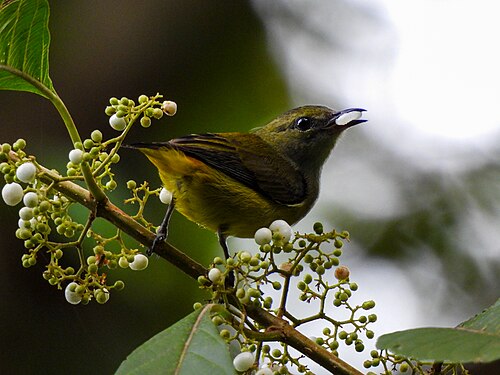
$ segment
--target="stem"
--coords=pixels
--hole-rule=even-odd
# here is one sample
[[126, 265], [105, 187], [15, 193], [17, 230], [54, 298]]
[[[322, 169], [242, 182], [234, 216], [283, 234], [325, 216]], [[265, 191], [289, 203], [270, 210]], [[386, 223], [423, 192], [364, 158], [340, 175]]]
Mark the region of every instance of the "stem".
[[[4, 70], [24, 80], [39, 90], [41, 95], [47, 98], [55, 107], [59, 113], [66, 127], [73, 144], [77, 142], [81, 142], [81, 139], [75, 124], [67, 108], [64, 103], [54, 90], [49, 88], [31, 76], [19, 70], [7, 65], [0, 64], [0, 70]], [[88, 163], [84, 162], [81, 166], [82, 172], [86, 183], [93, 197], [99, 202], [107, 201], [107, 196], [97, 184], [93, 177]]]

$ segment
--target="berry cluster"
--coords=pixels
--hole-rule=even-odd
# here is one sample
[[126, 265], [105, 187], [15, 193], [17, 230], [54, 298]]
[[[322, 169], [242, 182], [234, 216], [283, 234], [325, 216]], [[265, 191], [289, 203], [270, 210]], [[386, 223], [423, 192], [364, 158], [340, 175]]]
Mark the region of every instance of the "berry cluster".
[[[118, 151], [129, 129], [141, 117], [140, 124], [144, 127], [151, 125], [151, 118], [160, 119], [163, 114], [172, 115], [176, 112], [176, 104], [170, 101], [160, 102], [161, 94], [150, 97], [143, 95], [139, 96], [137, 106], [133, 100], [112, 98], [105, 112], [110, 116], [110, 126], [121, 133], [116, 137], [105, 140], [100, 130], [94, 130], [86, 140], [74, 142], [74, 148], [69, 151], [65, 175], [46, 169], [25, 152], [26, 142], [21, 138], [11, 145], [7, 143], [0, 146], [0, 170], [6, 183], [2, 190], [2, 198], [7, 205], [15, 206], [21, 203], [16, 237], [24, 241], [24, 246], [27, 250], [21, 260], [24, 268], [35, 266], [41, 259], [48, 260], [43, 273], [43, 278], [60, 289], [64, 288], [67, 301], [73, 304], [81, 303], [85, 304], [94, 299], [99, 303], [107, 303], [111, 290], [122, 290], [125, 284], [120, 280], [109, 284], [106, 271], [117, 267], [144, 270], [148, 264], [148, 258], [135, 249], [128, 246], [119, 229], [114, 228], [115, 233], [106, 236], [93, 226], [95, 215], [91, 212], [86, 221], [81, 219], [81, 208], [66, 190], [61, 190], [60, 184], [71, 184], [67, 189], [80, 188], [72, 182], [84, 181], [102, 191], [113, 191], [117, 186], [111, 167], [120, 161]], [[144, 206], [149, 195], [159, 195], [162, 200], [168, 200], [167, 194], [159, 189], [150, 191], [145, 183], [138, 187], [132, 180], [127, 185], [134, 195], [128, 203], [140, 202], [135, 218], [152, 230], [154, 226], [143, 217]], [[79, 266], [68, 265], [67, 253], [77, 254], [79, 261]], [[91, 248], [92, 253], [88, 256], [86, 248]], [[72, 139], [79, 139], [78, 134], [73, 134]], [[143, 198], [138, 198], [143, 191]]]
[[[241, 335], [243, 323], [247, 318], [244, 311], [249, 304], [263, 308], [276, 315], [287, 320], [294, 328], [316, 321], [323, 321], [325, 325], [322, 336], [314, 338], [315, 342], [338, 356], [339, 344], [341, 342], [348, 346], [353, 345], [356, 351], [363, 351], [365, 347], [362, 335], [371, 340], [375, 334], [367, 327], [377, 319], [375, 314], [366, 315], [362, 312], [375, 308], [375, 302], [370, 300], [357, 304], [351, 303], [351, 297], [358, 288], [357, 283], [349, 281], [351, 271], [345, 266], [340, 264], [343, 242], [349, 239], [348, 232], [324, 232], [321, 223], [314, 224], [314, 233], [293, 235], [291, 227], [281, 219], [271, 223], [270, 228], [261, 228], [255, 234], [255, 241], [260, 247], [260, 251], [253, 255], [246, 251], [241, 251], [227, 260], [217, 257], [207, 275], [199, 278], [200, 286], [210, 290], [214, 301], [228, 301], [227, 293], [232, 292], [225, 287], [225, 280], [229, 273], [235, 272], [236, 280], [233, 292], [239, 303], [238, 308], [241, 312], [241, 319], [235, 321], [233, 315], [215, 313], [214, 321], [217, 325], [228, 324], [236, 328], [236, 332], [232, 335], [226, 327], [221, 332], [221, 336], [228, 341], [237, 340], [245, 353], [250, 352], [255, 357], [251, 364], [256, 368], [255, 358], [264, 365], [258, 370], [263, 374], [269, 373], [287, 374], [293, 366], [301, 373], [310, 374], [307, 366], [289, 352], [286, 343], [278, 348]], [[308, 316], [298, 318], [293, 312], [294, 306], [289, 301], [294, 287], [299, 290], [298, 300], [310, 304]], [[337, 315], [328, 310], [343, 309], [347, 315], [344, 319], [335, 319], [331, 317]], [[259, 331], [258, 324], [253, 324], [251, 329]], [[228, 302], [225, 308], [231, 308]], [[249, 359], [249, 354], [245, 354], [245, 358]]]

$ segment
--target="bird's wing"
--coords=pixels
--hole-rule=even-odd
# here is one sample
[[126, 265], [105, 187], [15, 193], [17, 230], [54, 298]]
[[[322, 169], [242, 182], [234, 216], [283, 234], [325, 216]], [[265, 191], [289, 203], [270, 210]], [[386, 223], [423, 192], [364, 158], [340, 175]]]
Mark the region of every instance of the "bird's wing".
[[306, 197], [307, 187], [305, 178], [291, 161], [281, 156], [268, 144], [255, 134], [249, 133], [222, 133], [216, 134], [210, 133], [199, 135], [191, 135], [174, 139], [168, 142], [170, 146], [183, 152], [187, 155], [204, 163], [279, 203], [292, 205], [301, 203]]

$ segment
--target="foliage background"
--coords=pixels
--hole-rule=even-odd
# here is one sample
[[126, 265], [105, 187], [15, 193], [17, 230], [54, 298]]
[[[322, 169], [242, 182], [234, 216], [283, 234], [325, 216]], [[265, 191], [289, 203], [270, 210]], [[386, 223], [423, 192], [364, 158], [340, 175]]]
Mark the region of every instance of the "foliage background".
[[[182, 134], [211, 131], [245, 131], [262, 124], [279, 113], [306, 100], [337, 107], [365, 105], [343, 97], [341, 91], [331, 103], [321, 99], [321, 94], [308, 94], [308, 77], [302, 77], [301, 87], [287, 87], [286, 66], [278, 67], [274, 58], [280, 51], [270, 50], [264, 27], [251, 4], [245, 1], [220, 1], [201, 6], [197, 1], [153, 1], [140, 3], [128, 1], [51, 2], [51, 77], [58, 92], [72, 113], [83, 137], [98, 127], [106, 135], [113, 134], [103, 110], [110, 96], [135, 96], [160, 92], [178, 103], [179, 111], [176, 117], [165, 119], [146, 130], [136, 129], [130, 135], [130, 140], [166, 140]], [[320, 218], [340, 229], [349, 229], [354, 238], [351, 268], [367, 281], [359, 285], [384, 308], [378, 315], [403, 321], [412, 308], [430, 315], [419, 324], [437, 318], [438, 323], [453, 325], [494, 302], [500, 282], [498, 257], [492, 259], [486, 268], [477, 255], [482, 251], [480, 246], [472, 253], [466, 251], [482, 233], [469, 234], [470, 242], [457, 241], [460, 221], [481, 211], [491, 213], [498, 205], [498, 162], [478, 163], [457, 177], [405, 163], [375, 141], [363, 129], [356, 129], [344, 139], [325, 171], [323, 196], [335, 191], [351, 192], [346, 182], [355, 178], [367, 186], [363, 194], [375, 194], [370, 190], [371, 176], [346, 172], [345, 166], [352, 155], [376, 169], [393, 171], [389, 183], [403, 191], [407, 209], [401, 214], [372, 216], [336, 201], [323, 201], [299, 229], [307, 230], [309, 224]], [[190, 312], [194, 302], [204, 298], [190, 279], [162, 260], [151, 258], [149, 269], [143, 272], [113, 271], [110, 277], [125, 279], [126, 290], [113, 294], [107, 305], [69, 306], [61, 292], [51, 287], [41, 278], [42, 265], [27, 271], [21, 267], [22, 244], [14, 236], [17, 220], [17, 209], [0, 205], [0, 219], [3, 224], [0, 239], [4, 257], [0, 265], [0, 329], [2, 336], [0, 351], [1, 373], [112, 373], [129, 352], [145, 340]], [[24, 93], [0, 92], [1, 141], [12, 142], [21, 137], [28, 141], [28, 150], [46, 166], [63, 169], [71, 144], [55, 111], [44, 98]], [[214, 235], [175, 214], [170, 237], [171, 242], [204, 264], [220, 252]], [[117, 172], [119, 182], [147, 179], [159, 185], [159, 179], [144, 157], [131, 151], [123, 150]], [[390, 272], [397, 268], [415, 288], [410, 290], [397, 283]], [[150, 209], [150, 217], [159, 223], [165, 207], [158, 205]], [[371, 290], [367, 275], [372, 271], [383, 286]], [[298, 27], [303, 27], [291, 12], [282, 16]], [[471, 199], [480, 203], [473, 212], [463, 203]], [[125, 197], [123, 190], [111, 195], [118, 202]], [[232, 241], [234, 246], [251, 246], [249, 242]], [[407, 305], [407, 293], [413, 293], [412, 304]], [[372, 121], [368, 126], [384, 126], [380, 122]], [[377, 108], [368, 108], [376, 117]], [[379, 276], [383, 269], [388, 280]], [[374, 153], [379, 164], [373, 165]]]

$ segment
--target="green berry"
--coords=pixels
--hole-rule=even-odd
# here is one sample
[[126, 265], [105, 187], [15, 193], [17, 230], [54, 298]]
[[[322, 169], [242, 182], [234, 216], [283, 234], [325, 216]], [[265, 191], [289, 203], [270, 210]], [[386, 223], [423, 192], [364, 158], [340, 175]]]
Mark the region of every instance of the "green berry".
[[113, 287], [118, 291], [123, 290], [125, 285], [124, 286], [124, 282], [120, 280], [119, 280], [115, 282]]
[[143, 104], [147, 102], [148, 100], [148, 96], [144, 95], [140, 95], [138, 99], [138, 103], [141, 104]]
[[140, 123], [143, 128], [147, 128], [150, 127], [151, 123], [151, 119], [149, 117], [145, 116], [141, 118]]
[[318, 222], [316, 222], [315, 224], [314, 222], [313, 228], [314, 232], [319, 235], [323, 233], [323, 227], [322, 223]]
[[116, 111], [115, 107], [111, 106], [107, 106], [105, 109], [105, 113], [107, 116], [111, 116], [111, 115], [115, 114]]
[[348, 333], [345, 331], [340, 331], [338, 334], [338, 338], [342, 340], [344, 340], [348, 337]]
[[115, 97], [111, 97], [109, 101], [110, 104], [113, 105], [117, 105], [119, 104], [119, 100]]
[[372, 323], [377, 321], [377, 316], [374, 314], [370, 314], [368, 317], [369, 322], [373, 322]]
[[367, 338], [370, 339], [372, 339], [374, 336], [374, 332], [370, 330], [367, 330], [365, 333]]
[[[230, 330], [224, 329], [219, 332], [221, 333], [219, 333], [222, 338], [226, 340], [230, 338], [231, 335], [229, 331]], [[201, 305], [199, 302], [197, 303]]]
[[273, 349], [271, 353], [272, 357], [276, 358], [280, 358], [282, 354], [280, 350], [278, 349]]
[[275, 290], [280, 290], [282, 286], [280, 282], [276, 281], [272, 282], [272, 285]]
[[365, 301], [362, 305], [361, 307], [365, 310], [368, 310], [373, 308], [374, 306], [375, 308], [375, 302], [372, 300], [368, 300], [370, 301]]
[[304, 276], [303, 280], [306, 284], [310, 284], [312, 281], [313, 280], [312, 275], [308, 274], [307, 274], [305, 275]]
[[355, 345], [355, 350], [358, 352], [362, 352], [364, 349], [365, 348], [363, 344], [362, 343], [358, 343], [356, 344]]
[[204, 306], [199, 302], [197, 302], [193, 304], [193, 309], [196, 310], [200, 309]]
[[297, 288], [302, 291], [303, 291], [307, 289], [307, 286], [305, 282], [301, 281], [299, 283], [298, 281]]
[[103, 137], [102, 132], [98, 130], [93, 130], [91, 134], [91, 138], [94, 142], [99, 143], [101, 142]]

